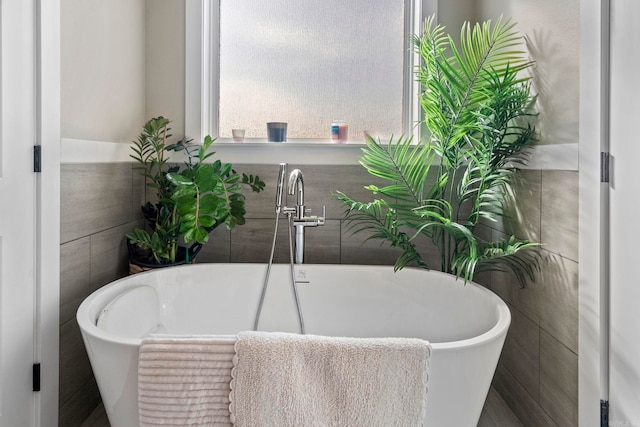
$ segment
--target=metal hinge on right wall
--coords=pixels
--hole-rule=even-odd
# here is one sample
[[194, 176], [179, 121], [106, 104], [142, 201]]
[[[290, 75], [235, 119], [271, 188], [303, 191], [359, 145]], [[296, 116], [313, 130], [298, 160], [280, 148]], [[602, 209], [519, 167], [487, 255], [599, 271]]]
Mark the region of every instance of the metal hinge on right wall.
[[42, 157], [41, 145], [34, 145], [33, 160], [33, 172], [37, 173], [41, 173]]
[[605, 400], [601, 400], [600, 403], [600, 426], [603, 427], [609, 427], [609, 401]]
[[600, 152], [600, 183], [608, 183], [610, 178], [610, 152]]
[[32, 378], [33, 384], [32, 390], [35, 392], [39, 392], [41, 389], [41, 367], [40, 363], [34, 363], [33, 366], [33, 374]]

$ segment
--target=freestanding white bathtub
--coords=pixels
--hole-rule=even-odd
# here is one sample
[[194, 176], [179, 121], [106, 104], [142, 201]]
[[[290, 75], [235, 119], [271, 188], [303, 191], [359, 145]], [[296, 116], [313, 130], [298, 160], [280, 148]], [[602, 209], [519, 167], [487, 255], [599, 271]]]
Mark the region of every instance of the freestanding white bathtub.
[[[429, 373], [425, 426], [475, 426], [479, 418], [510, 322], [510, 312], [502, 300], [484, 287], [438, 272], [407, 268], [397, 273], [387, 266], [313, 265], [296, 265], [296, 280], [306, 333], [318, 335], [361, 337], [415, 337], [429, 340], [432, 345]], [[190, 334], [232, 334], [252, 329], [266, 268], [265, 264], [202, 264], [162, 269], [127, 277], [102, 287], [87, 298], [78, 309], [77, 318], [108, 416], [112, 427], [131, 427], [137, 425], [137, 360], [141, 337], [149, 333]], [[258, 330], [271, 331], [300, 332], [288, 264], [273, 265]]]

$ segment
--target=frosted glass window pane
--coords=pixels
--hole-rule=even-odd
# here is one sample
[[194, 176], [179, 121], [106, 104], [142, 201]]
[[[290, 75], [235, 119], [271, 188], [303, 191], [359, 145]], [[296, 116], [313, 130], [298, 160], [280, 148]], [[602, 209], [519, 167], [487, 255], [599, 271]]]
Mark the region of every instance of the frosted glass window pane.
[[232, 128], [245, 128], [247, 138], [265, 138], [267, 121], [288, 121], [288, 138], [316, 138], [329, 139], [331, 123], [335, 118], [349, 123], [349, 139], [363, 139], [363, 131], [368, 130], [385, 135], [402, 133], [403, 87], [405, 47], [404, 0], [267, 0], [220, 0], [220, 85], [219, 136], [230, 137]]

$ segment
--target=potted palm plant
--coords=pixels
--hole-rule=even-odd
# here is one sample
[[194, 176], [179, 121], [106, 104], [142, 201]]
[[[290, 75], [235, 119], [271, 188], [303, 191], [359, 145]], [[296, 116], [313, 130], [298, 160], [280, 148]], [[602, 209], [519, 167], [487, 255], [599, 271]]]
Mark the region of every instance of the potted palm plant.
[[[504, 239], [489, 241], [483, 240], [474, 232], [481, 220], [495, 221], [504, 214], [509, 195], [508, 188], [516, 178], [516, 166], [526, 163], [530, 147], [535, 143], [537, 134], [533, 125], [535, 97], [531, 95], [530, 78], [521, 73], [532, 65], [519, 48], [523, 40], [509, 20], [462, 26], [460, 48], [431, 17], [426, 21], [422, 34], [413, 38], [413, 45], [422, 60], [415, 73], [421, 86], [420, 101], [424, 114], [423, 124], [429, 136], [416, 143], [409, 137], [392, 138], [385, 146], [369, 137], [360, 162], [370, 174], [389, 182], [386, 186], [366, 186], [378, 198], [368, 202], [356, 201], [340, 191], [335, 195], [347, 205], [346, 218], [354, 232], [367, 231], [372, 239], [381, 239], [402, 251], [395, 264], [396, 270], [412, 264], [426, 269], [435, 267], [471, 281], [476, 273], [486, 270], [505, 270], [514, 272], [522, 284], [539, 268], [539, 244], [510, 236]], [[438, 250], [440, 257], [435, 263], [422, 254], [416, 242], [426, 237]]]
[[[255, 192], [263, 191], [265, 183], [257, 176], [236, 173], [231, 164], [212, 159], [211, 145], [214, 141], [210, 136], [206, 136], [202, 145], [196, 145], [185, 139], [169, 144], [170, 120], [159, 116], [146, 122], [141, 133], [133, 143], [131, 156], [137, 163], [136, 167], [145, 178], [147, 187], [155, 190], [155, 200], [141, 207], [147, 227], [126, 234], [130, 261], [130, 272], [134, 273], [146, 269], [192, 262], [202, 246], [208, 241], [210, 232], [223, 223], [229, 228], [245, 223], [245, 197], [242, 192], [244, 186]], [[186, 153], [186, 160], [182, 165], [169, 162], [171, 153]]]

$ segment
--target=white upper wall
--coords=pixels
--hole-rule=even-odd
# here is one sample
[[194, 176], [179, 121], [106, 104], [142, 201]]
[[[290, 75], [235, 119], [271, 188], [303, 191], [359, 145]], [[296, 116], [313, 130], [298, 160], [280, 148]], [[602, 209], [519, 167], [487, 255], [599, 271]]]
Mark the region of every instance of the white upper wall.
[[467, 21], [474, 22], [476, 17], [475, 9], [477, 1], [475, 0], [438, 0], [437, 17], [438, 24], [439, 23], [446, 26], [446, 30], [452, 37], [456, 43], [459, 43], [461, 26]]
[[580, 0], [477, 0], [475, 4], [476, 20], [497, 19], [501, 15], [512, 18], [518, 25], [518, 30], [526, 36], [531, 59], [535, 61], [535, 68], [532, 73], [534, 78], [534, 92], [538, 94], [538, 108], [540, 115], [538, 127], [542, 144], [554, 144], [577, 143], [579, 135], [579, 46]]
[[119, 142], [129, 142], [137, 135], [145, 119], [145, 0], [61, 0], [61, 138]]
[[161, 116], [171, 119], [172, 134], [178, 138], [184, 137], [185, 93], [185, 0], [147, 0], [146, 15], [146, 110], [147, 118]]

